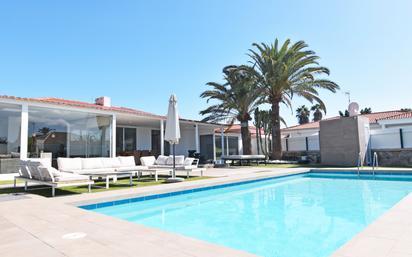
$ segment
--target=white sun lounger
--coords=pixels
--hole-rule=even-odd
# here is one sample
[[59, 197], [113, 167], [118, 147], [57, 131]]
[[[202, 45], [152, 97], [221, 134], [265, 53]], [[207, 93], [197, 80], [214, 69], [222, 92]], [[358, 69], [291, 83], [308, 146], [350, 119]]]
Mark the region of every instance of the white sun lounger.
[[70, 186], [76, 186], [87, 185], [89, 193], [91, 190], [91, 186], [94, 182], [86, 176], [64, 172], [59, 171], [46, 162], [51, 162], [47, 159], [31, 159], [29, 160], [21, 160], [19, 173], [21, 174], [14, 178], [14, 187], [16, 187], [16, 179], [21, 180], [25, 182], [24, 190], [27, 191], [28, 183], [40, 184], [52, 187], [52, 196], [55, 197], [55, 189], [58, 188]]

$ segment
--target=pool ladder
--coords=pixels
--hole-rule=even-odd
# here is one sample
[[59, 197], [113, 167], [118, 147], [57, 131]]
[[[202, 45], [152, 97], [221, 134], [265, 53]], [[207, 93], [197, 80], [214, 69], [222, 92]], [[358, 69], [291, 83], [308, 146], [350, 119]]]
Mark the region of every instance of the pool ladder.
[[[375, 169], [377, 169], [379, 165], [378, 164], [378, 156], [376, 152], [375, 151], [373, 155], [372, 168], [372, 173], [374, 177], [375, 175]], [[360, 152], [358, 156], [357, 169], [358, 176], [360, 176], [360, 170], [363, 166], [364, 165], [363, 156], [361, 152]]]
[[357, 167], [357, 173], [359, 177], [360, 175], [360, 170], [363, 166], [363, 163], [362, 152], [359, 152], [358, 156]]
[[374, 152], [373, 157], [372, 165], [373, 175], [375, 175], [375, 169], [377, 169], [379, 165], [378, 162], [378, 156], [376, 152]]

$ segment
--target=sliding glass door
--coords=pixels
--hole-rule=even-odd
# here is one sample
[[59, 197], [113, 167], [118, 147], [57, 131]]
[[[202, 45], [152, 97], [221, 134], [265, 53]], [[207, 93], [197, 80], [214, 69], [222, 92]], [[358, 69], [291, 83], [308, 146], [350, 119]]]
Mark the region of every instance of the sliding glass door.
[[117, 127], [116, 130], [116, 154], [118, 155], [125, 152], [132, 152], [136, 150], [137, 148], [137, 133], [136, 128], [122, 127]]
[[110, 156], [111, 134], [111, 116], [107, 115], [101, 115], [83, 112], [35, 107], [29, 107], [28, 149], [29, 157], [40, 157], [42, 152], [51, 152], [53, 159], [60, 157], [106, 157]]

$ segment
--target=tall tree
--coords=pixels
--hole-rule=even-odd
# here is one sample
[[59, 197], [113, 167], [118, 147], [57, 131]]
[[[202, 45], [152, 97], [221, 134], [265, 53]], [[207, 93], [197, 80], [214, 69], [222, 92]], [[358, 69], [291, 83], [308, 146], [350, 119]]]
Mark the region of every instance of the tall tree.
[[293, 96], [303, 97], [311, 103], [315, 102], [319, 104], [322, 110], [326, 110], [325, 105], [318, 95], [318, 89], [325, 89], [335, 93], [340, 87], [334, 82], [318, 76], [325, 75], [329, 75], [329, 70], [325, 67], [320, 66], [318, 62], [319, 57], [312, 51], [307, 49], [308, 45], [304, 41], [300, 41], [293, 43], [288, 39], [280, 46], [277, 38], [274, 43], [269, 45], [264, 43], [259, 44], [255, 43], [253, 45], [257, 50], [250, 49], [249, 57], [251, 57], [253, 66], [253, 73], [257, 78], [258, 85], [263, 91], [262, 95], [266, 102], [271, 105], [272, 113], [272, 159], [280, 159], [282, 154], [281, 145], [280, 120], [280, 104], [284, 104], [291, 108], [291, 101]]
[[305, 124], [309, 122], [310, 114], [310, 110], [304, 105], [302, 105], [302, 106], [296, 109], [296, 117], [298, 118], [298, 122], [300, 125]]
[[311, 111], [313, 111], [313, 121], [318, 121], [322, 120], [323, 117], [322, 110], [321, 106], [318, 104], [316, 104], [311, 107]]
[[225, 83], [208, 82], [207, 85], [212, 89], [204, 91], [201, 95], [202, 98], [206, 98], [208, 102], [212, 100], [216, 103], [203, 110], [199, 113], [206, 116], [202, 121], [216, 121], [214, 122], [227, 121], [231, 125], [238, 121], [240, 122], [241, 128], [242, 144], [244, 154], [251, 154], [251, 137], [249, 129], [249, 121], [251, 120], [251, 116], [255, 109], [262, 103], [261, 94], [257, 87], [254, 77], [243, 69], [238, 66], [233, 66], [228, 66], [223, 69], [224, 79]]
[[[264, 154], [267, 158], [269, 157], [270, 149], [270, 144], [272, 136], [271, 137], [272, 129], [271, 114], [271, 110], [259, 110], [258, 107], [255, 111], [254, 120], [254, 124], [256, 127], [256, 136], [258, 153], [261, 154], [260, 153]], [[281, 117], [280, 118], [281, 122], [286, 126], [285, 120]], [[262, 134], [263, 131], [263, 136]]]

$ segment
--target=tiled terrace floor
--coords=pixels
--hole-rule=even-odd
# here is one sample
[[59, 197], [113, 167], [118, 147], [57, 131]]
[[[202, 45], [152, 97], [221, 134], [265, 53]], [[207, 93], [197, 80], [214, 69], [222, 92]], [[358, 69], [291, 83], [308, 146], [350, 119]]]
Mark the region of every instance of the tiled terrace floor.
[[[228, 256], [254, 256], [248, 253], [217, 245], [128, 222], [81, 209], [75, 205], [100, 202], [131, 197], [175, 191], [233, 182], [305, 172], [309, 169], [298, 168], [294, 169], [267, 169], [259, 167], [247, 167], [232, 169], [210, 169], [204, 175], [216, 177], [211, 179], [120, 190], [52, 198], [46, 198], [34, 195], [12, 196], [0, 196], [0, 256], [73, 256], [77, 257], [88, 256], [154, 256], [158, 257], [215, 256], [223, 257]], [[412, 257], [412, 194], [410, 194], [363, 231], [334, 253], [332, 257]], [[84, 232], [85, 237], [77, 239], [64, 239], [65, 234]]]

